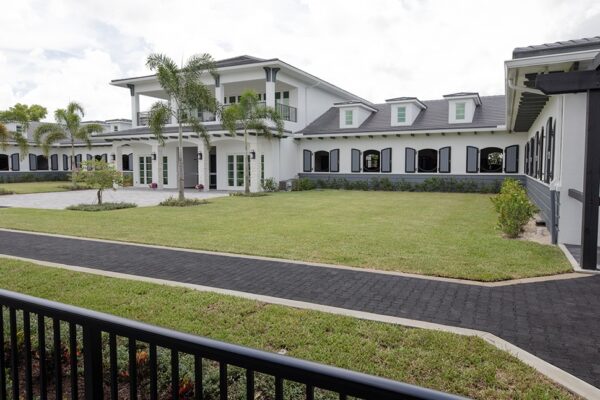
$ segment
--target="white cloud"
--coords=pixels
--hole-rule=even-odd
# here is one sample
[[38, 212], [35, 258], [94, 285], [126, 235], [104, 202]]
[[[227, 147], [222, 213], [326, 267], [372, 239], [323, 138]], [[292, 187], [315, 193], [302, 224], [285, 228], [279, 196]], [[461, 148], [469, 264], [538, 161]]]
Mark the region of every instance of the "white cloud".
[[45, 104], [51, 111], [72, 99], [83, 102], [90, 118], [100, 119], [129, 116], [129, 92], [107, 85], [111, 79], [147, 73], [143, 60], [150, 51], [165, 52], [177, 60], [198, 52], [209, 52], [217, 59], [243, 54], [279, 58], [370, 100], [379, 101], [389, 97], [412, 95], [423, 99], [436, 98], [453, 91], [474, 90], [486, 95], [503, 93], [503, 61], [510, 58], [513, 47], [599, 34], [600, 7], [595, 1], [529, 0], [492, 1], [396, 0], [362, 1], [340, 0], [292, 0], [236, 1], [232, 0], [120, 1], [33, 0], [12, 2], [3, 7], [0, 24], [9, 35], [0, 36], [0, 110], [18, 101]]

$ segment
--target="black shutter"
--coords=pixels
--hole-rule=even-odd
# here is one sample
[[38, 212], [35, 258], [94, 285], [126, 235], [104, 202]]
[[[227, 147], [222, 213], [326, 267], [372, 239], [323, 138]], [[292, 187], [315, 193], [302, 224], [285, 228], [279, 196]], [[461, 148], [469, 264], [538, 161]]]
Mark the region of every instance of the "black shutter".
[[29, 154], [29, 170], [32, 171], [36, 171], [37, 169], [37, 156], [34, 154]]
[[58, 155], [56, 154], [52, 154], [50, 158], [51, 166], [51, 170], [55, 171], [58, 170]]
[[329, 155], [330, 169], [329, 167], [330, 172], [339, 172], [339, 149], [333, 149], [335, 150], [331, 150]]
[[381, 172], [386, 173], [391, 173], [392, 171], [392, 149], [390, 148], [386, 148], [381, 151]]
[[525, 146], [525, 157], [524, 172], [527, 176], [529, 173], [529, 165], [528, 161], [529, 155], [529, 142], [527, 142]]
[[416, 151], [415, 149], [407, 147], [405, 150], [405, 172], [408, 173], [415, 173]]
[[518, 173], [519, 145], [513, 145], [505, 148], [504, 155], [504, 166], [505, 164], [504, 173]]
[[303, 172], [312, 172], [312, 151], [308, 150], [304, 150], [303, 153]]
[[550, 183], [553, 178], [552, 164], [552, 160], [554, 151], [554, 143], [555, 141], [554, 132], [552, 128], [552, 118], [549, 118], [546, 125], [547, 138], [546, 143], [546, 148], [545, 155], [546, 153], [545, 168], [545, 182]]
[[545, 130], [542, 126], [539, 147], [539, 157], [538, 166], [539, 170], [538, 173], [538, 177], [541, 181], [545, 179], [544, 174], [544, 158], [545, 150], [544, 152], [545, 134]]
[[466, 173], [477, 173], [479, 170], [479, 148], [472, 146], [467, 146], [466, 151], [467, 152], [466, 157]]
[[552, 148], [550, 156], [551, 157], [550, 168], [549, 179], [551, 182], [554, 177], [555, 147], [555, 137], [556, 125], [556, 121], [554, 120], [554, 121], [549, 123], [550, 127], [551, 136]]
[[63, 169], [64, 171], [68, 171], [69, 169], [69, 156], [65, 154], [64, 153], [62, 158], [63, 160]]
[[20, 158], [18, 153], [13, 153], [11, 156], [11, 170], [14, 171], [20, 171]]
[[447, 146], [442, 148], [438, 151], [438, 158], [439, 156], [438, 164], [439, 166], [438, 171], [441, 173], [450, 173], [451, 169], [451, 147]]
[[[86, 161], [88, 162], [92, 160], [93, 158], [94, 157], [90, 154], [86, 154]], [[92, 166], [88, 164], [87, 166], [87, 170], [92, 170]]]
[[81, 167], [82, 156], [81, 154], [77, 154], [75, 157], [75, 168], [78, 169]]
[[129, 171], [133, 171], [134, 170], [134, 166], [133, 161], [134, 163], [133, 157], [133, 153], [131, 153], [128, 155], [128, 159]]
[[361, 172], [360, 163], [361, 151], [357, 149], [351, 149], [351, 172]]

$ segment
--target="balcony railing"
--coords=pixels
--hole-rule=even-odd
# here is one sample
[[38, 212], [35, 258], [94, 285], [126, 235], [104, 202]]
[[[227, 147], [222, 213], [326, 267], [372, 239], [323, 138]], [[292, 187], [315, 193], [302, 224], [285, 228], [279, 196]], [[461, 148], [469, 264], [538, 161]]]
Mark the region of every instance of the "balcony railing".
[[297, 108], [287, 105], [280, 103], [276, 103], [275, 108], [282, 118], [283, 120], [293, 122], [297, 122]]
[[[209, 395], [227, 400], [230, 382], [237, 379], [248, 399], [255, 399], [256, 389], [263, 390], [262, 395], [277, 400], [284, 399], [284, 383], [302, 386], [293, 398], [315, 399], [315, 388], [330, 392], [333, 398], [345, 399], [349, 396], [362, 399], [458, 399], [458, 397], [398, 382], [271, 353], [191, 335], [114, 316], [4, 290], [0, 290], [0, 399], [46, 398], [50, 391], [53, 398], [61, 399], [68, 394], [71, 399], [83, 398], [93, 400], [105, 398], [116, 399], [128, 392], [128, 399], [146, 398], [155, 399], [169, 397], [173, 399], [188, 398], [203, 399], [205, 393], [203, 385], [204, 376], [215, 377], [214, 384]], [[274, 389], [255, 388], [256, 373], [269, 375], [274, 381]], [[184, 358], [191, 365], [186, 377], [179, 366]], [[231, 377], [234, 371], [238, 373], [238, 378]]]
[[[215, 115], [209, 112], [197, 112], [196, 116], [200, 122], [211, 122], [216, 120]], [[138, 126], [147, 126], [149, 123], [150, 112], [146, 111], [147, 112], [138, 112], [137, 118]], [[169, 123], [169, 119], [165, 120], [165, 124]]]

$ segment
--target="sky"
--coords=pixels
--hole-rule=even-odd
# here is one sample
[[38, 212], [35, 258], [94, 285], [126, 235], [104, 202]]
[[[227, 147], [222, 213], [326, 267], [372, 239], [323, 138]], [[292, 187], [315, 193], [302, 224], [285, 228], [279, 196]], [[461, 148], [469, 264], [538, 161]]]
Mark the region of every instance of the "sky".
[[151, 52], [164, 53], [178, 61], [197, 53], [210, 53], [216, 60], [244, 54], [265, 58], [278, 58], [370, 101], [381, 102], [390, 97], [415, 96], [423, 100], [439, 98], [444, 94], [462, 91], [475, 91], [483, 95], [504, 94], [504, 61], [511, 58], [512, 49], [516, 47], [600, 35], [600, 2], [596, 0], [371, 0], [367, 1], [341, 0], [73, 0], [5, 0], [0, 17], [0, 111], [18, 102], [29, 104], [36, 103], [47, 107], [50, 113], [74, 100], [80, 102], [86, 110], [85, 119], [130, 118], [130, 98], [128, 89], [109, 86], [112, 79], [149, 74], [144, 61]]

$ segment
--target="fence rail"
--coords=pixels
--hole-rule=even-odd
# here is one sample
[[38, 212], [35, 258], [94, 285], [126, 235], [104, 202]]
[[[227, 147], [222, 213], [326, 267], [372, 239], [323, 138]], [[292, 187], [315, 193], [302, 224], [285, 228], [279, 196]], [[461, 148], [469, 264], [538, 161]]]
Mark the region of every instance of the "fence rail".
[[[274, 379], [273, 394], [265, 397], [283, 400], [285, 383], [291, 382], [304, 388], [299, 398], [296, 390], [296, 398], [315, 399], [315, 390], [325, 390], [333, 398], [345, 399], [349, 397], [365, 399], [459, 399], [455, 396], [398, 382], [209, 339], [97, 312], [0, 289], [0, 399], [39, 398], [46, 399], [50, 390], [54, 399], [68, 394], [71, 399], [134, 398], [139, 397], [157, 399], [164, 396], [159, 386], [158, 370], [165, 371], [157, 354], [168, 354], [170, 398], [179, 400], [183, 385], [195, 399], [212, 398], [227, 399], [231, 382], [228, 378], [228, 368], [242, 368], [245, 386], [244, 391], [247, 399], [256, 399], [255, 374], [265, 374]], [[212, 391], [207, 396], [203, 387], [204, 369], [208, 360], [218, 372], [218, 396]], [[180, 374], [180, 357], [193, 358], [193, 381], [182, 382]], [[119, 343], [127, 347], [126, 356], [118, 358]], [[147, 347], [148, 353], [139, 351], [140, 343]], [[126, 361], [126, 374], [118, 369]], [[141, 367], [142, 354], [144, 363]]]

